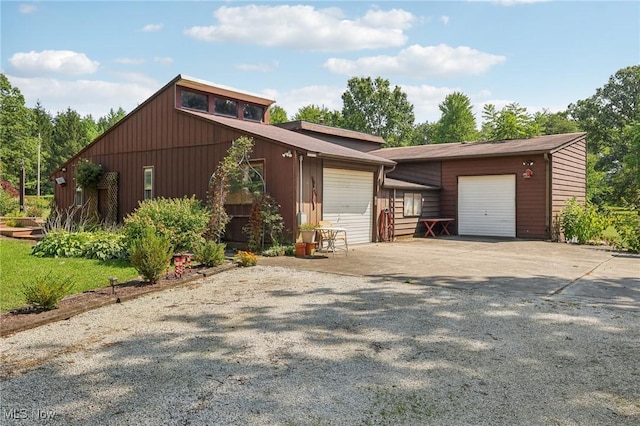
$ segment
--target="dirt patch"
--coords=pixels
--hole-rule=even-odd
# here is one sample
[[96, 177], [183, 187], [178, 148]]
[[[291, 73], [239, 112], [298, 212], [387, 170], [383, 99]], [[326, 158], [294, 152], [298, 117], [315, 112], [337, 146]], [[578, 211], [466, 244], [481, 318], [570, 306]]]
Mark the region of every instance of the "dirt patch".
[[110, 286], [91, 290], [78, 294], [67, 296], [61, 301], [56, 309], [44, 311], [28, 306], [18, 308], [0, 314], [0, 336], [5, 337], [18, 332], [40, 326], [49, 323], [62, 320], [67, 320], [74, 316], [92, 309], [132, 299], [142, 295], [185, 285], [193, 280], [214, 274], [235, 267], [234, 263], [228, 262], [220, 266], [212, 268], [198, 266], [186, 269], [184, 273], [179, 277], [170, 274], [162, 278], [155, 284], [149, 284], [140, 279], [118, 284], [112, 289]]

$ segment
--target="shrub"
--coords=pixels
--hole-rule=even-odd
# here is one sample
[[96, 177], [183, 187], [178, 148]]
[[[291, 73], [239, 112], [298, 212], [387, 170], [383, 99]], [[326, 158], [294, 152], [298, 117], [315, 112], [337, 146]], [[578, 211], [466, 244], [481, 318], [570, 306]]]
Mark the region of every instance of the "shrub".
[[198, 244], [194, 249], [194, 255], [193, 257], [195, 261], [209, 267], [221, 265], [225, 260], [225, 251], [226, 245], [223, 243], [218, 243], [212, 240]]
[[100, 260], [117, 259], [125, 259], [127, 256], [127, 246], [126, 246], [124, 234], [102, 231], [97, 231], [92, 233], [88, 233], [88, 238], [83, 247], [83, 257]]
[[257, 256], [253, 253], [245, 251], [238, 251], [235, 257], [234, 255], [234, 260], [239, 266], [244, 267], [253, 266], [257, 265]]
[[19, 198], [13, 195], [9, 192], [1, 188], [0, 193], [0, 215], [5, 216], [12, 212], [19, 210]]
[[61, 299], [72, 290], [73, 284], [67, 277], [56, 276], [50, 272], [43, 275], [37, 274], [33, 277], [30, 283], [24, 286], [23, 293], [27, 304], [35, 306], [44, 310], [49, 310], [55, 308]]
[[254, 196], [248, 224], [242, 229], [248, 237], [249, 247], [250, 250], [258, 250], [263, 249], [266, 236], [274, 246], [277, 246], [284, 228], [284, 222], [282, 217], [279, 212], [280, 207], [270, 195], [266, 194], [262, 194], [258, 196]]
[[156, 235], [152, 228], [147, 228], [142, 231], [141, 236], [134, 240], [130, 248], [130, 262], [148, 283], [155, 284], [167, 267], [173, 254], [173, 250], [170, 242], [167, 237]]
[[566, 206], [561, 213], [561, 228], [567, 241], [571, 240], [575, 238], [579, 244], [584, 244], [600, 236], [609, 223], [605, 215], [599, 212], [595, 206], [589, 203], [582, 205], [574, 198], [568, 201]]
[[286, 255], [288, 246], [274, 245], [273, 246], [268, 248], [268, 249], [263, 250], [261, 254], [266, 257], [275, 257], [282, 256]]
[[640, 253], [640, 212], [633, 210], [625, 210], [623, 211], [612, 211], [612, 217], [613, 225], [620, 238], [614, 241], [616, 248], [623, 250], [627, 250], [634, 253]]
[[152, 228], [154, 232], [172, 242], [176, 252], [191, 251], [198, 244], [205, 240], [202, 236], [206, 230], [209, 219], [209, 214], [195, 197], [177, 199], [166, 199], [162, 197], [141, 202], [137, 210], [125, 218], [124, 231], [127, 240], [130, 244], [141, 236], [146, 228]]
[[89, 233], [81, 232], [72, 233], [65, 231], [51, 231], [46, 234], [45, 238], [38, 242], [32, 249], [32, 254], [39, 257], [84, 257], [85, 251], [85, 244], [89, 239]]

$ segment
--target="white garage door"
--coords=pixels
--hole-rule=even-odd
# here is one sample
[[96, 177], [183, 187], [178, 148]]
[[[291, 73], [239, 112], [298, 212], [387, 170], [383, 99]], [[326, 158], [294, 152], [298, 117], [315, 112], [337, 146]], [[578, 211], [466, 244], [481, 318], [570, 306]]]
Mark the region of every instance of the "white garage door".
[[489, 176], [458, 176], [458, 235], [493, 236], [516, 237], [515, 220], [516, 215], [515, 204], [515, 175], [493, 175]]
[[365, 243], [371, 241], [373, 189], [373, 172], [368, 172], [329, 168], [323, 168], [323, 220], [331, 221], [333, 225], [347, 228], [348, 243]]

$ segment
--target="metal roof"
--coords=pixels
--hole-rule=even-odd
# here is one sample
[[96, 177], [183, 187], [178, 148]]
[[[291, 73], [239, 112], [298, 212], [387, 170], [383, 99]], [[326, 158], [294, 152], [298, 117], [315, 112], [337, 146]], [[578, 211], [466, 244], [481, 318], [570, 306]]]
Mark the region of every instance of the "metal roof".
[[298, 150], [308, 154], [310, 153], [322, 158], [345, 160], [355, 162], [384, 165], [395, 165], [394, 161], [378, 156], [345, 147], [303, 134], [272, 125], [226, 117], [189, 110], [177, 109], [183, 113], [199, 117], [206, 120], [281, 144]]
[[557, 150], [585, 138], [585, 132], [554, 135], [549, 135], [525, 139], [520, 139], [496, 141], [437, 144], [404, 147], [386, 148], [369, 152], [372, 154], [399, 162], [467, 158], [507, 156], [521, 154], [552, 153]]

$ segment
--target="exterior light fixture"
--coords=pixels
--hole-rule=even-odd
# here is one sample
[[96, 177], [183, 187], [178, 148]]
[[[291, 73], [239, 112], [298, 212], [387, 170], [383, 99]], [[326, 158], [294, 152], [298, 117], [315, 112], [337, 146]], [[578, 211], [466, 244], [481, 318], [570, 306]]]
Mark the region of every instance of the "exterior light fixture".
[[282, 154], [283, 159], [284, 158], [290, 158], [292, 157], [292, 153], [291, 150], [289, 150], [287, 151]]

